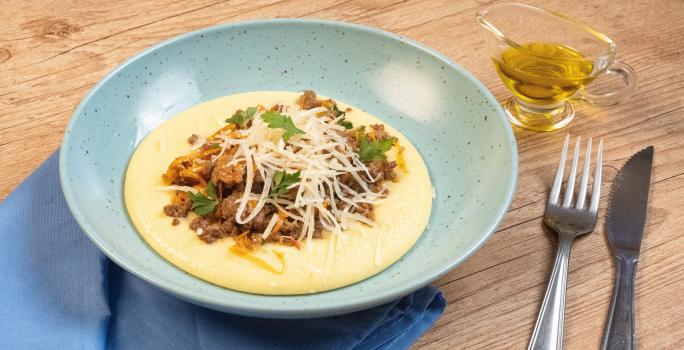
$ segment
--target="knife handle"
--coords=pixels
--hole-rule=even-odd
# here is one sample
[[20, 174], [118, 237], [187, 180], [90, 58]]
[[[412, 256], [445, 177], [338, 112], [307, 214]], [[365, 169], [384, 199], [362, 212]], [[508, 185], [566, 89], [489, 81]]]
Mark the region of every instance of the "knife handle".
[[635, 296], [635, 277], [637, 266], [637, 259], [634, 257], [628, 257], [620, 255], [616, 255], [616, 261], [617, 271], [615, 285], [613, 289], [611, 305], [609, 311], [602, 342], [601, 350], [636, 350], [634, 294]]

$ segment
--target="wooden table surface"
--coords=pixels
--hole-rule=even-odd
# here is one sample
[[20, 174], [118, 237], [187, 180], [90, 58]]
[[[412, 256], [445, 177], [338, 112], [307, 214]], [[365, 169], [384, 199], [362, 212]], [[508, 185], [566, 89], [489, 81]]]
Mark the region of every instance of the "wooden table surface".
[[[551, 133], [534, 133], [515, 129], [520, 155], [520, 175], [517, 193], [504, 222], [488, 243], [473, 257], [436, 283], [449, 301], [442, 319], [415, 344], [415, 349], [524, 349], [530, 336], [550, 272], [556, 241], [555, 235], [543, 227], [541, 218], [564, 133], [606, 139], [603, 192], [606, 197], [615, 173], [628, 156], [647, 145], [654, 144], [656, 150], [651, 197], [637, 280], [637, 332], [640, 349], [684, 349], [684, 134], [684, 47], [681, 39], [684, 32], [684, 1], [639, 1], [583, 0], [571, 1], [534, 1], [530, 3], [568, 14], [593, 25], [613, 37], [619, 46], [619, 57], [634, 67], [640, 84], [632, 99], [613, 107], [600, 108], [577, 105], [577, 118], [564, 130]], [[60, 145], [64, 128], [79, 101], [105, 73], [132, 55], [156, 43], [182, 33], [215, 24], [256, 18], [289, 17], [321, 18], [358, 23], [398, 33], [436, 49], [468, 69], [502, 101], [509, 96], [492, 68], [474, 14], [490, 1], [444, 1], [388, 0], [335, 2], [326, 0], [192, 1], [32, 1], [0, 1], [0, 162], [3, 172], [0, 182], [0, 201]], [[566, 349], [598, 349], [614, 279], [614, 265], [602, 225], [607, 201], [603, 200], [598, 231], [575, 242], [570, 262], [565, 329]]]

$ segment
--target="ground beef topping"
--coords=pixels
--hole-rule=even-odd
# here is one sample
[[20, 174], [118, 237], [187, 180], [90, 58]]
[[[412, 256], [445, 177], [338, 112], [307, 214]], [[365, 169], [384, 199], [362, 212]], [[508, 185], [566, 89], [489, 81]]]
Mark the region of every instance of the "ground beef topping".
[[317, 96], [315, 92], [310, 90], [305, 90], [303, 94], [299, 97], [298, 103], [301, 108], [305, 110], [309, 110], [314, 108], [320, 106], [320, 102], [318, 101]]
[[183, 218], [187, 216], [191, 209], [192, 203], [188, 196], [185, 192], [177, 191], [172, 203], [167, 205], [163, 207], [163, 212], [168, 216], [176, 218]]
[[192, 134], [187, 140], [187, 142], [191, 145], [193, 145], [199, 140], [199, 136], [195, 134]]
[[222, 154], [217, 160], [210, 179], [215, 183], [223, 183], [227, 187], [233, 187], [238, 184], [243, 182], [245, 174], [245, 162], [231, 163], [231, 159], [226, 154]]
[[[396, 139], [386, 131], [384, 125], [355, 126], [345, 118], [351, 109], [340, 110], [333, 99], [319, 100], [315, 92], [307, 89], [297, 100], [297, 108], [278, 103], [267, 109], [261, 106], [250, 107], [236, 111], [222, 129], [204, 139], [199, 135], [192, 134], [186, 141], [194, 146], [192, 152], [173, 161], [162, 178], [176, 193], [170, 204], [163, 207], [164, 214], [173, 218], [172, 225], [177, 225], [192, 212], [188, 225], [203, 242], [212, 243], [231, 236], [239, 249], [255, 249], [268, 242], [299, 247], [303, 239], [323, 238], [323, 231], [336, 233], [353, 222], [369, 225], [374, 225], [374, 202], [388, 195], [387, 181], [397, 181], [397, 161], [388, 159], [385, 153], [397, 145]], [[263, 140], [250, 140], [251, 132], [265, 135]], [[323, 203], [314, 199], [324, 197]], [[318, 118], [308, 122], [306, 118]], [[309, 137], [307, 132], [318, 136]]]

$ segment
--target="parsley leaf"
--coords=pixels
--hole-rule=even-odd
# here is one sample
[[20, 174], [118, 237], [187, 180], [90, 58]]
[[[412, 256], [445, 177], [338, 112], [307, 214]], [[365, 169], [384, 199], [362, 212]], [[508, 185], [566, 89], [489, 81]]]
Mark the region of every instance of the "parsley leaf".
[[342, 126], [346, 129], [351, 129], [353, 128], [353, 124], [349, 121], [347, 121], [344, 117], [339, 120], [338, 120], [337, 124], [341, 125]]
[[274, 111], [269, 111], [261, 115], [262, 119], [267, 123], [269, 128], [276, 129], [274, 128], [279, 128], [284, 130], [283, 139], [286, 142], [293, 136], [296, 134], [304, 134], [305, 132], [297, 128], [294, 124], [290, 116], [287, 116]]
[[393, 138], [388, 138], [380, 140], [370, 141], [367, 136], [364, 135], [360, 140], [359, 145], [359, 160], [366, 162], [380, 160], [384, 160], [388, 157], [384, 154], [386, 151], [390, 150], [393, 144]]
[[208, 195], [212, 198], [217, 198], [216, 193], [216, 191], [214, 183], [211, 181], [209, 181], [205, 190]]
[[188, 191], [188, 195], [192, 203], [192, 209], [196, 214], [201, 216], [205, 216], [213, 212], [218, 202], [216, 198], [216, 193], [214, 184], [211, 182], [209, 182], [205, 190], [208, 196], [201, 193], [196, 194]]
[[235, 114], [229, 118], [224, 121], [227, 123], [234, 124], [240, 128], [244, 128], [246, 123], [251, 119], [252, 119], [257, 110], [257, 107], [248, 107], [245, 111], [241, 111]]
[[331, 111], [335, 114], [335, 117], [343, 117], [337, 121], [337, 124], [342, 126], [346, 129], [351, 129], [353, 128], [353, 124], [345, 119], [346, 113], [347, 112], [339, 110], [337, 104], [333, 104], [332, 107]]
[[344, 111], [339, 110], [339, 109], [337, 105], [338, 104], [334, 104], [332, 108], [332, 111], [336, 113], [336, 117], [340, 117], [340, 116], [344, 117], [346, 114], [346, 112]]
[[[342, 117], [341, 119], [337, 121], [337, 124], [342, 125], [345, 129], [349, 130], [354, 128], [354, 125], [349, 121], [346, 118]], [[344, 113], [343, 111], [342, 113]]]
[[276, 197], [286, 193], [289, 191], [289, 187], [294, 184], [300, 181], [301, 170], [291, 174], [287, 174], [284, 170], [282, 171], [278, 171], [274, 174], [273, 185], [269, 193], [269, 197]]

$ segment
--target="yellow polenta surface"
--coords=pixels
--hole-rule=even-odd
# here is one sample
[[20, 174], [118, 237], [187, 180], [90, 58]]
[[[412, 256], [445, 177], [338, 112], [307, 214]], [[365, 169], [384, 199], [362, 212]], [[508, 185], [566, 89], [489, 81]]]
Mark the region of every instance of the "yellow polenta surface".
[[[404, 147], [407, 172], [397, 169], [397, 182], [386, 182], [391, 197], [375, 207], [376, 223], [374, 227], [356, 225], [346, 230], [342, 236], [326, 233], [323, 239], [314, 239], [309, 247], [305, 243], [301, 250], [292, 247], [269, 243], [253, 253], [283, 273], [277, 274], [229, 251], [234, 242], [232, 238], [226, 238], [211, 244], [203, 243], [188, 226], [193, 214], [176, 226], [171, 225], [171, 218], [164, 215], [161, 209], [172, 200], [173, 192], [158, 190], [163, 184], [161, 178], [167, 167], [175, 158], [190, 152], [190, 146], [186, 140], [192, 133], [206, 138], [225, 124], [224, 120], [236, 110], [260, 104], [266, 106], [278, 103], [294, 105], [300, 93], [288, 92], [261, 91], [233, 95], [215, 99], [193, 107], [176, 115], [153, 131], [141, 142], [130, 160], [125, 179], [125, 201], [129, 215], [140, 234], [154, 250], [177, 267], [204, 280], [230, 289], [259, 294], [298, 294], [319, 292], [345, 286], [367, 278], [390, 266], [410, 249], [426, 228], [432, 206], [432, 189], [427, 169], [417, 150], [401, 133], [385, 123], [385, 128], [392, 135], [398, 137], [400, 145]], [[347, 113], [347, 119], [356, 125], [368, 125], [381, 122], [376, 118], [358, 109], [337, 101], [340, 109], [351, 107], [353, 112]], [[396, 157], [394, 149], [388, 155], [390, 159]], [[284, 259], [279, 259], [276, 253], [283, 253]]]

